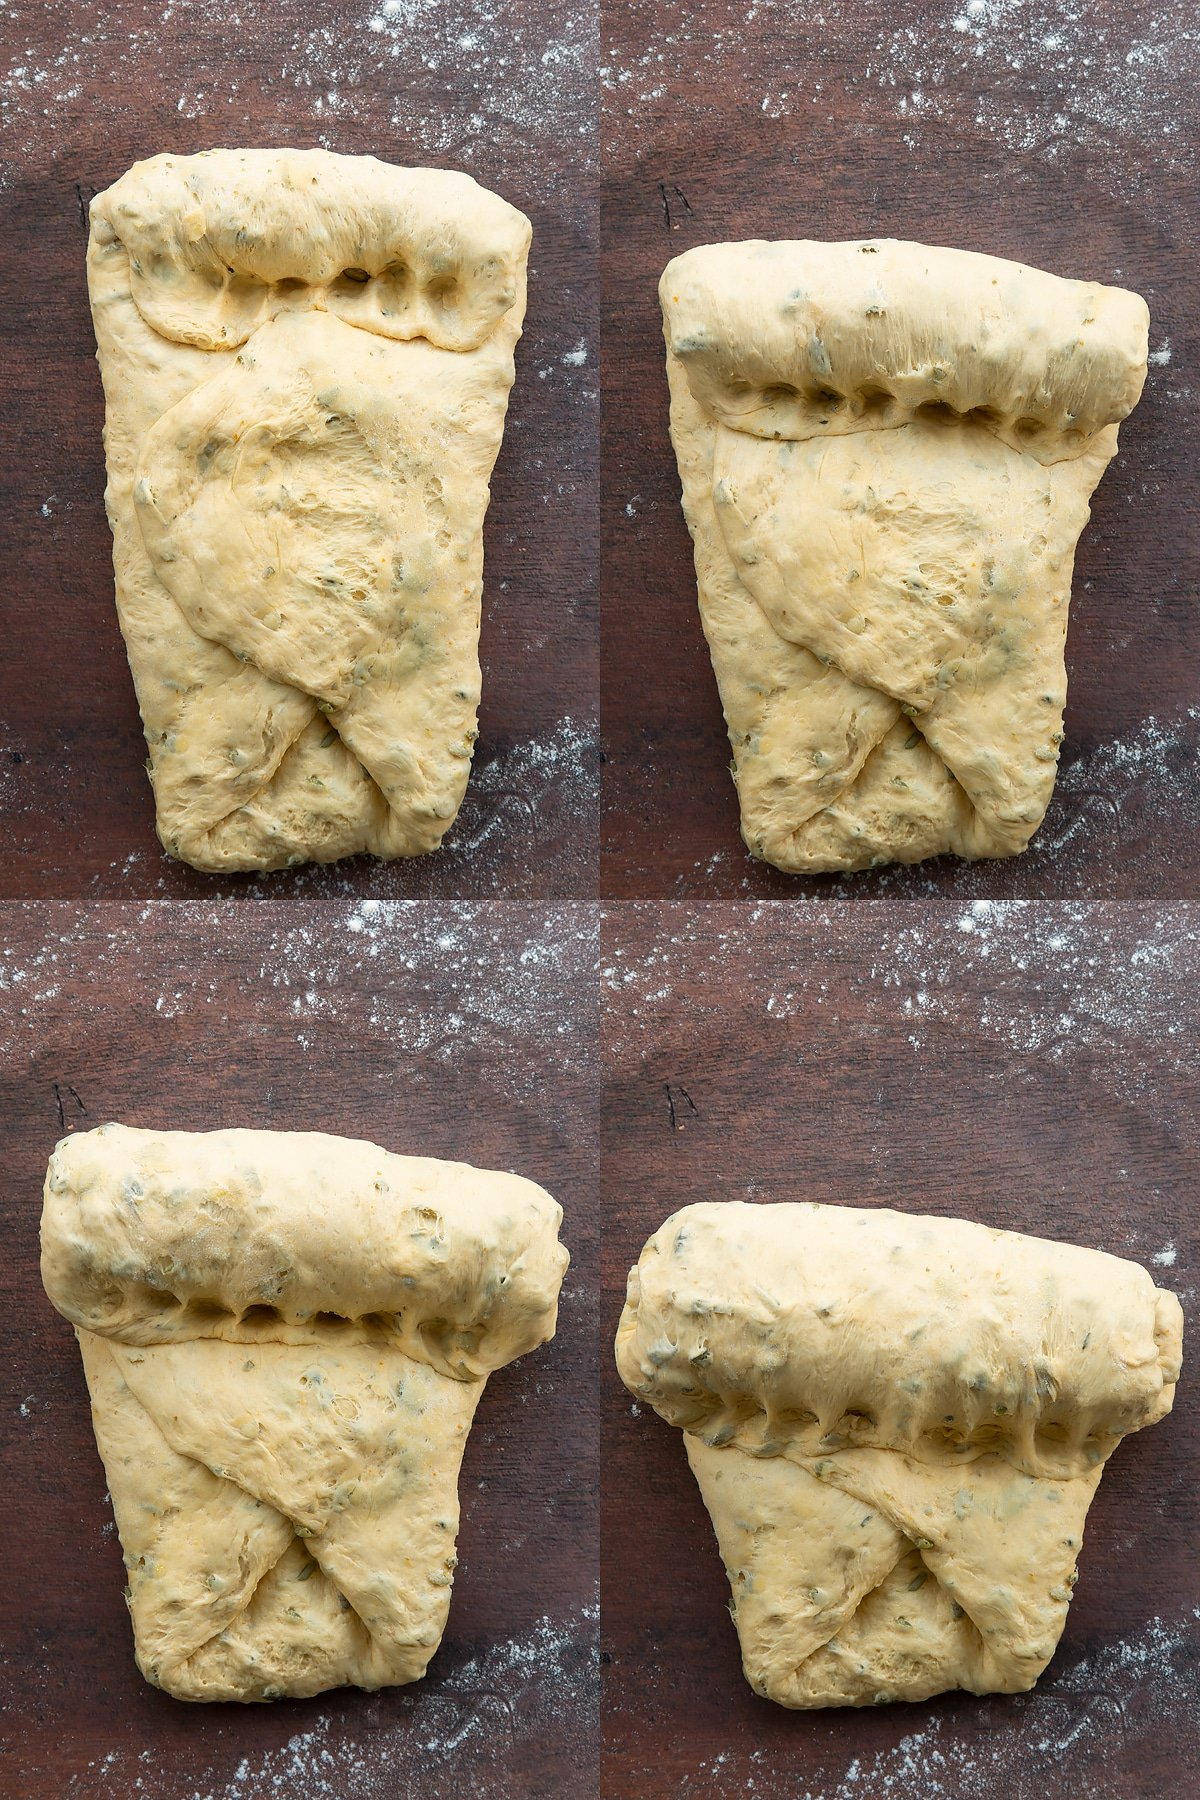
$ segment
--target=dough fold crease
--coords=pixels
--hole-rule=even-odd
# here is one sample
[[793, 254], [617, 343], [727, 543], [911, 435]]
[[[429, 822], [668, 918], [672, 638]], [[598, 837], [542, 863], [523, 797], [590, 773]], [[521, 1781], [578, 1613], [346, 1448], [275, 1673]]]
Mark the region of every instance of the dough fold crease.
[[1086, 1515], [1107, 1459], [1125, 1434], [1154, 1423], [1171, 1409], [1181, 1358], [1180, 1302], [1137, 1265], [1103, 1253], [950, 1219], [807, 1203], [766, 1205], [698, 1202], [673, 1215], [648, 1241], [630, 1279], [616, 1341], [617, 1368], [628, 1389], [685, 1433], [686, 1452], [712, 1520], [730, 1581], [746, 1676], [759, 1693], [794, 1708], [921, 1698], [957, 1686], [979, 1694], [1030, 1688], [1051, 1657], [1065, 1622]]
[[107, 508], [113, 532], [117, 606], [146, 732], [160, 837], [169, 852], [205, 871], [262, 870], [367, 851], [385, 858], [433, 851], [455, 819], [467, 782], [477, 725], [484, 520], [524, 312], [529, 220], [461, 172], [413, 169], [322, 151], [223, 151], [142, 161], [92, 202], [87, 275], [106, 401]]
[[1095, 486], [1117, 447], [1117, 427], [1137, 402], [1147, 369], [1148, 311], [1138, 295], [963, 251], [885, 240], [843, 243], [763, 242], [700, 246], [671, 261], [660, 280], [674, 441], [697, 568], [700, 610], [729, 729], [744, 837], [753, 854], [793, 872], [848, 870], [951, 852], [968, 858], [1019, 854], [1045, 816], [1057, 769], [1066, 687], [1064, 649], [1074, 552]]
[[517, 1177], [429, 1159], [394, 1156], [369, 1143], [296, 1132], [153, 1133], [112, 1125], [62, 1140], [48, 1168], [42, 1226], [43, 1281], [51, 1301], [76, 1327], [125, 1561], [138, 1665], [149, 1680], [184, 1700], [265, 1700], [350, 1683], [371, 1688], [419, 1679], [442, 1637], [450, 1601], [459, 1513], [457, 1479], [470, 1426], [489, 1373], [552, 1336], [566, 1253], [556, 1238], [562, 1211], [545, 1191]]

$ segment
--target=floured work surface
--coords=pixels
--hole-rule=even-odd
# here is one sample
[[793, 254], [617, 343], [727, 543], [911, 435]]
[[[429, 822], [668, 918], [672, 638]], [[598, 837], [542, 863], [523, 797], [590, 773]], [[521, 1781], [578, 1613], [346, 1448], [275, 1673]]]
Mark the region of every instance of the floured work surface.
[[356, 1140], [276, 1132], [154, 1133], [111, 1125], [64, 1139], [50, 1161], [42, 1226], [43, 1283], [57, 1308], [76, 1325], [126, 1565], [137, 1658], [146, 1679], [185, 1700], [269, 1700], [349, 1683], [371, 1689], [419, 1679], [439, 1643], [449, 1609], [458, 1522], [458, 1469], [487, 1375], [552, 1336], [566, 1254], [555, 1238], [562, 1211], [545, 1191], [520, 1178], [427, 1159], [398, 1157]]
[[696, 247], [668, 265], [660, 285], [671, 392], [671, 423], [695, 553], [701, 613], [729, 729], [745, 839], [754, 856], [794, 872], [850, 870], [953, 853], [970, 858], [1018, 854], [1042, 820], [1054, 786], [1066, 695], [1064, 651], [1073, 556], [1093, 488], [1117, 447], [1117, 425], [1136, 404], [1147, 369], [1147, 309], [1139, 296], [989, 257], [885, 239], [846, 243], [756, 242]]
[[371, 158], [293, 151], [218, 151], [141, 162], [92, 202], [88, 276], [106, 399], [105, 441], [118, 608], [147, 738], [160, 837], [172, 855], [208, 871], [269, 869], [368, 851], [384, 858], [433, 851], [454, 821], [468, 780], [480, 693], [478, 646], [482, 584], [482, 530], [524, 309], [529, 221], [506, 202], [456, 171], [396, 168]]
[[[0, 1010], [0, 1096], [10, 1128], [2, 1193], [11, 1252], [0, 1275], [0, 1325], [13, 1399], [0, 1422], [18, 1556], [5, 1590], [2, 1629], [10, 1653], [0, 1674], [0, 1759], [9, 1787], [32, 1800], [110, 1800], [152, 1783], [155, 1800], [241, 1800], [249, 1790], [297, 1800], [348, 1800], [410, 1787], [434, 1800], [530, 1787], [565, 1793], [595, 1759], [596, 1650], [595, 1259], [594, 999], [586, 977], [596, 954], [574, 908], [350, 906], [332, 923], [328, 901], [298, 901], [281, 892], [268, 904], [29, 906], [0, 912], [0, 958], [23, 1008]], [[443, 1641], [421, 1680], [369, 1693], [350, 1686], [272, 1705], [184, 1704], [147, 1682], [136, 1667], [122, 1555], [75, 1334], [45, 1298], [38, 1272], [38, 1217], [48, 1157], [58, 1137], [112, 1117], [203, 1132], [217, 1123], [342, 1134], [404, 1151], [530, 1175], [564, 1204], [571, 1260], [554, 1340], [490, 1376], [466, 1445], [459, 1481], [458, 1564]]]

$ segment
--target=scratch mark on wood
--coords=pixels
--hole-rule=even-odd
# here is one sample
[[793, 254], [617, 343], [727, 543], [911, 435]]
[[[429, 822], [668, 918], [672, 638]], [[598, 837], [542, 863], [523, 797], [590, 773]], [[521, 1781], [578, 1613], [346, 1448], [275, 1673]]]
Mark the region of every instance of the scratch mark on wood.
[[52, 1084], [56, 1103], [60, 1131], [65, 1132], [67, 1107], [64, 1095], [69, 1096], [80, 1115], [86, 1115], [88, 1110], [74, 1086], [69, 1083], [60, 1083], [56, 1081]]
[[672, 218], [672, 195], [689, 214], [693, 210], [685, 194], [676, 184], [669, 186], [661, 180], [658, 184], [664, 217], [665, 228], [669, 230], [678, 229]]
[[667, 1101], [670, 1129], [676, 1133], [684, 1131], [687, 1125], [687, 1118], [683, 1115], [685, 1106], [693, 1117], [699, 1118], [699, 1110], [686, 1088], [680, 1084], [673, 1086], [664, 1082], [664, 1089]]
[[95, 197], [96, 190], [90, 187], [86, 188], [80, 183], [76, 182], [74, 188], [77, 199], [81, 225], [86, 233], [89, 229], [89, 207], [91, 199]]

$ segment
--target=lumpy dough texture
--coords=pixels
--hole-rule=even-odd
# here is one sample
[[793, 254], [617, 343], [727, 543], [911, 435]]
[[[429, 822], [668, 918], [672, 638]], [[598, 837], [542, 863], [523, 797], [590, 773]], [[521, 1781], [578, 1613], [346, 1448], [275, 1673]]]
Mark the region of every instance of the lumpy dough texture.
[[137, 1662], [149, 1681], [184, 1700], [255, 1700], [308, 1695], [347, 1682], [371, 1689], [419, 1679], [437, 1648], [447, 1617], [456, 1558], [459, 1466], [488, 1374], [552, 1336], [566, 1253], [556, 1239], [561, 1210], [545, 1191], [519, 1177], [390, 1153], [356, 1140], [273, 1132], [158, 1133], [108, 1126], [63, 1140], [49, 1163], [42, 1223], [42, 1275], [50, 1300], [76, 1327], [127, 1571]]
[[1109, 1255], [948, 1219], [808, 1204], [686, 1206], [653, 1234], [631, 1274], [615, 1350], [626, 1387], [682, 1431], [728, 1574], [746, 1678], [760, 1694], [788, 1707], [810, 1707], [921, 1699], [956, 1686], [978, 1694], [1029, 1689], [1051, 1658], [1065, 1622], [1087, 1510], [1107, 1460], [1122, 1438], [1170, 1411], [1181, 1360], [1182, 1309], [1141, 1267]]
[[1066, 688], [1064, 649], [1073, 557], [1092, 491], [1117, 445], [1116, 424], [1136, 402], [1146, 368], [1147, 312], [1139, 297], [967, 253], [881, 240], [870, 244], [754, 243], [699, 247], [670, 263], [661, 281], [675, 442], [696, 558], [700, 607], [730, 732], [745, 841], [755, 855], [791, 871], [846, 870], [952, 852], [969, 857], [1018, 854], [1043, 818], [1056, 775]]
[[146, 730], [160, 835], [168, 851], [204, 870], [265, 869], [368, 851], [387, 858], [434, 850], [454, 820], [468, 780], [480, 694], [479, 639], [483, 522], [522, 320], [529, 221], [461, 173], [407, 169], [318, 151], [217, 152], [142, 162], [93, 202], [88, 279], [106, 396], [106, 447], [118, 608]]

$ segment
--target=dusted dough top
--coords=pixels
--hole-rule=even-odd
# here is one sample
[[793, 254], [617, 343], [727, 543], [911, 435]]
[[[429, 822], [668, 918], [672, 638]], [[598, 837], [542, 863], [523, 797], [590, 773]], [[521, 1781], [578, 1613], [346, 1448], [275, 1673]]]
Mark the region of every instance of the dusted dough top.
[[722, 423], [761, 438], [800, 438], [903, 423], [920, 406], [943, 408], [1014, 436], [1020, 448], [1047, 462], [1080, 452], [1097, 431], [1126, 417], [1139, 398], [1147, 368], [1148, 310], [1140, 296], [1121, 289], [1061, 277], [988, 255], [889, 239], [845, 242], [755, 241], [694, 247], [669, 263], [659, 283], [667, 345], [684, 366], [693, 396]]
[[125, 253], [134, 303], [147, 322], [163, 336], [206, 349], [233, 349], [276, 310], [315, 303], [363, 329], [394, 339], [425, 338], [439, 348], [469, 351], [483, 342], [517, 299], [532, 229], [525, 215], [460, 171], [398, 167], [367, 156], [342, 156], [320, 149], [220, 150], [189, 156], [160, 155], [138, 163], [91, 202], [93, 259]]
[[49, 1162], [42, 1220], [42, 1279], [51, 1301], [74, 1325], [129, 1344], [146, 1346], [205, 1337], [302, 1343], [324, 1334], [347, 1342], [383, 1335], [407, 1353], [460, 1380], [483, 1376], [552, 1337], [567, 1253], [556, 1239], [562, 1210], [547, 1192], [522, 1177], [439, 1160], [394, 1155], [368, 1142], [316, 1134], [244, 1130], [159, 1133], [112, 1124], [62, 1139]]
[[648, 1241], [631, 1275], [615, 1351], [624, 1384], [668, 1420], [712, 1444], [735, 1443], [752, 1454], [781, 1454], [792, 1444], [807, 1457], [847, 1447], [895, 1448], [925, 1462], [948, 1464], [994, 1452], [1028, 1474], [1061, 1478], [1081, 1474], [1107, 1456], [1121, 1437], [1169, 1412], [1181, 1362], [1182, 1311], [1140, 1265], [1097, 1251], [946, 1218], [806, 1203], [764, 1205], [730, 1202], [692, 1204], [673, 1215]]

